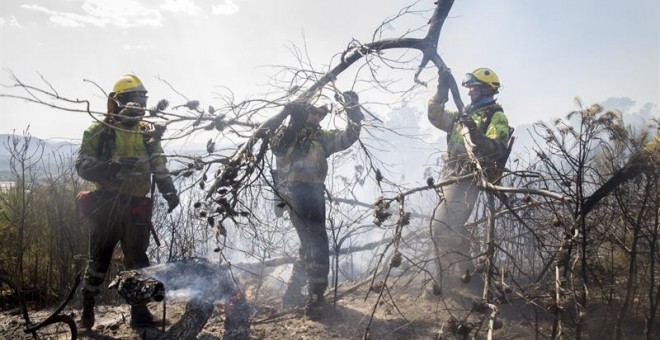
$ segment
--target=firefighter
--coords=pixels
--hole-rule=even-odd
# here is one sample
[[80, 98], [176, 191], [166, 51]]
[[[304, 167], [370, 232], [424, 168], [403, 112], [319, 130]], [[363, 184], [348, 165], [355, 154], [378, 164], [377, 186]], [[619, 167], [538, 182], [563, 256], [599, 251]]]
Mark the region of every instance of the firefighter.
[[[285, 108], [290, 114], [289, 124], [278, 129], [271, 140], [270, 145], [277, 162], [278, 170], [285, 184], [285, 198], [290, 218], [300, 240], [299, 257], [294, 265], [283, 300], [283, 307], [291, 307], [304, 304], [306, 299], [305, 314], [311, 319], [319, 319], [325, 306], [324, 294], [328, 285], [329, 261], [329, 244], [325, 226], [325, 180], [328, 169], [327, 158], [333, 153], [347, 149], [358, 139], [363, 118], [357, 94], [349, 90], [342, 95], [348, 118], [346, 130], [321, 130], [320, 123], [329, 111], [326, 107], [316, 107], [306, 103], [289, 103]], [[306, 283], [308, 292], [307, 298], [301, 291]]]
[[[142, 120], [147, 102], [147, 91], [140, 79], [134, 75], [125, 75], [116, 82], [107, 100], [108, 112], [103, 122], [95, 122], [84, 132], [81, 146], [75, 164], [78, 173], [82, 178], [95, 184], [96, 190], [79, 196], [79, 205], [88, 207], [82, 211], [91, 223], [89, 259], [84, 278], [82, 291], [83, 299], [82, 323], [83, 328], [91, 329], [95, 322], [94, 313], [95, 298], [99, 293], [108, 271], [115, 246], [120, 242], [124, 257], [124, 264], [127, 269], [135, 269], [150, 266], [146, 253], [152, 228], [151, 219], [152, 200], [147, 195], [150, 191], [153, 177], [160, 193], [167, 201], [170, 213], [179, 203], [179, 198], [166, 165], [166, 159], [159, 141], [145, 136], [150, 125]], [[151, 325], [153, 318], [145, 304], [131, 306], [131, 325], [137, 327]]]
[[[466, 127], [474, 147], [474, 153], [491, 181], [496, 181], [508, 155], [507, 144], [511, 133], [507, 118], [494, 97], [499, 91], [501, 85], [498, 77], [493, 70], [486, 68], [478, 68], [466, 75], [461, 85], [469, 89], [470, 103], [466, 106], [464, 114], [460, 116], [455, 112], [445, 110], [445, 104], [448, 100], [449, 86], [453, 80], [448, 70], [441, 70], [436, 94], [430, 100], [428, 106], [428, 118], [432, 125], [447, 133], [447, 152], [444, 164], [443, 177], [451, 177], [465, 175], [476, 171], [475, 165], [468, 159], [462, 131]], [[473, 210], [479, 192], [476, 179], [469, 179], [442, 188], [442, 197], [435, 209], [431, 228], [437, 262], [437, 271], [432, 291], [436, 295], [441, 294], [441, 287], [452, 287], [461, 279], [467, 282], [475, 271], [470, 248], [470, 232], [464, 225]]]

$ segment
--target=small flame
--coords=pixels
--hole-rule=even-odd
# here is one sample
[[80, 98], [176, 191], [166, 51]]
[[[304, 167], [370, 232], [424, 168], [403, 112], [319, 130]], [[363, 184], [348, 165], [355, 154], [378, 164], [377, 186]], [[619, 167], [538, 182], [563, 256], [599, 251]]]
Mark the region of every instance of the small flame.
[[253, 286], [248, 286], [243, 293], [239, 290], [227, 301], [225, 306], [226, 310], [233, 310], [240, 302], [245, 300], [244, 297], [248, 298], [254, 294], [254, 288]]
[[[254, 296], [255, 292], [255, 290], [254, 286], [248, 286], [245, 290], [245, 295], [246, 299], [250, 299]], [[236, 294], [239, 296], [241, 295], [240, 291]]]

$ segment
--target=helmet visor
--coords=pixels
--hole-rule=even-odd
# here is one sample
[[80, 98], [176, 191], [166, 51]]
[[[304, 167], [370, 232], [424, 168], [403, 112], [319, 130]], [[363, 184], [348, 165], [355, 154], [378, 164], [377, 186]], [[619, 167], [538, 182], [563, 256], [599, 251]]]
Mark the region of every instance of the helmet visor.
[[466, 73], [464, 78], [462, 82], [462, 86], [466, 87], [478, 85], [485, 85], [483, 82], [476, 78], [473, 74], [469, 73]]
[[138, 104], [142, 107], [146, 107], [147, 103], [148, 97], [145, 92], [139, 91], [134, 92], [129, 92], [123, 93], [117, 96], [117, 100], [123, 105], [125, 105], [132, 102]]

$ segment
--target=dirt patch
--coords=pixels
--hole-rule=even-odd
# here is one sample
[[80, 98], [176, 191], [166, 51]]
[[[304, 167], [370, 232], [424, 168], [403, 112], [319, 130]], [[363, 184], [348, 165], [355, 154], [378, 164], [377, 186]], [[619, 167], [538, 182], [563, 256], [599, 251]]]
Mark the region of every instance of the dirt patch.
[[[453, 318], [466, 323], [471, 328], [471, 335], [477, 333], [476, 339], [485, 339], [487, 334], [487, 323], [481, 323], [479, 315], [472, 312], [474, 298], [468, 293], [460, 291], [450, 299], [425, 294], [419, 287], [405, 292], [386, 291], [377, 303], [377, 293], [372, 292], [367, 296], [366, 288], [355, 290], [327, 308], [321, 321], [312, 321], [304, 316], [303, 308], [285, 309], [280, 308], [281, 292], [267, 292], [261, 301], [248, 300], [251, 309], [250, 322], [250, 339], [361, 339], [367, 334], [366, 338], [387, 340], [402, 339], [437, 339], [442, 329], [445, 339], [453, 339], [448, 332], [447, 321]], [[154, 328], [137, 330], [129, 327], [129, 305], [101, 305], [96, 308], [97, 322], [92, 331], [79, 333], [79, 339], [158, 339], [182, 318], [188, 301], [184, 299], [171, 299], [166, 301], [165, 323], [163, 328], [163, 303], [152, 302], [147, 305], [159, 324]], [[549, 337], [552, 329], [551, 316], [544, 310], [514, 299], [509, 303], [499, 305], [499, 318], [503, 326], [493, 334], [495, 339], [528, 339]], [[20, 314], [4, 312], [0, 314], [0, 339], [32, 339], [31, 335], [23, 333], [24, 323]], [[225, 316], [223, 304], [215, 304], [212, 314], [196, 339], [223, 339]], [[593, 338], [589, 334], [600, 336], [607, 332], [602, 320], [613, 313], [606, 313], [604, 307], [593, 305], [594, 312], [585, 327], [585, 338]], [[66, 328], [62, 324], [58, 330], [52, 326], [39, 332], [40, 336], [47, 339], [70, 339]], [[29, 313], [34, 323], [46, 317], [50, 311], [43, 310]], [[629, 325], [638, 325], [637, 330], [626, 329], [627, 338], [639, 338], [641, 326], [638, 322]], [[79, 310], [67, 308], [64, 313], [72, 315], [79, 322]], [[564, 334], [565, 338], [571, 338], [570, 327], [567, 323]]]

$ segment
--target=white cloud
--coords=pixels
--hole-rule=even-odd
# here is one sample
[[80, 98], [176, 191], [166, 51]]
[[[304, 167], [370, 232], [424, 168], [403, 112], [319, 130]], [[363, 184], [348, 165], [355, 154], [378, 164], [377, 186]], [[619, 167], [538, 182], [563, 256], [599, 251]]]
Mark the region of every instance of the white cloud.
[[162, 26], [162, 17], [159, 11], [145, 7], [138, 2], [131, 0], [115, 0], [111, 1], [97, 0], [85, 0], [82, 5], [83, 14], [69, 12], [55, 11], [39, 5], [23, 5], [20, 7], [30, 10], [42, 12], [50, 16], [50, 21], [59, 25], [71, 27], [83, 27], [90, 25], [101, 27], [109, 26], [113, 25], [122, 28], [126, 28], [142, 26]]
[[70, 27], [85, 27], [85, 25], [79, 21], [72, 18], [65, 16], [53, 15], [49, 18], [51, 22], [61, 26]]
[[46, 8], [42, 6], [36, 5], [21, 5], [21, 9], [22, 8], [30, 10], [40, 11], [48, 14], [52, 12]]
[[50, 21], [56, 24], [69, 27], [84, 27], [87, 25], [92, 25], [101, 27], [105, 26], [106, 23], [98, 18], [91, 16], [67, 12], [62, 12], [54, 11], [42, 6], [36, 5], [22, 5], [21, 7], [26, 9], [31, 10], [42, 12], [50, 16]]
[[232, 15], [238, 12], [239, 8], [239, 7], [235, 2], [234, 0], [224, 0], [224, 4], [212, 6], [212, 13], [215, 14], [228, 15]]
[[163, 9], [173, 13], [177, 13], [181, 12], [190, 15], [197, 15], [202, 12], [202, 9], [194, 4], [193, 0], [167, 0], [164, 4], [159, 7]]
[[[141, 1], [131, 0], [80, 0], [82, 4], [79, 12], [60, 11], [34, 4], [20, 6], [25, 9], [41, 12], [49, 16], [50, 21], [55, 24], [68, 27], [80, 27], [93, 26], [100, 27], [113, 26], [124, 28], [147, 26], [158, 27], [163, 26], [163, 19], [161, 11], [167, 11], [173, 13], [181, 13], [193, 16], [201, 14], [206, 10], [195, 4], [194, 0], [165, 0], [161, 5], [150, 5]], [[211, 5], [211, 14], [232, 15], [238, 12], [239, 7], [234, 0], [224, 0], [223, 4]], [[9, 19], [2, 19], [1, 25], [9, 25]]]
[[18, 21], [14, 15], [6, 17], [0, 17], [0, 26], [7, 26], [19, 28], [23, 28], [23, 27]]
[[159, 11], [145, 7], [140, 2], [129, 0], [115, 0], [111, 1], [99, 0], [86, 0], [82, 7], [83, 11], [93, 17], [97, 18], [107, 24], [125, 28], [141, 26], [162, 26], [161, 17]]
[[155, 48], [155, 44], [150, 44], [147, 43], [143, 44], [136, 44], [138, 45], [132, 44], [123, 44], [122, 49], [126, 51], [139, 52], [143, 52], [147, 51], [152, 50]]

